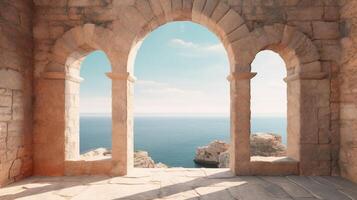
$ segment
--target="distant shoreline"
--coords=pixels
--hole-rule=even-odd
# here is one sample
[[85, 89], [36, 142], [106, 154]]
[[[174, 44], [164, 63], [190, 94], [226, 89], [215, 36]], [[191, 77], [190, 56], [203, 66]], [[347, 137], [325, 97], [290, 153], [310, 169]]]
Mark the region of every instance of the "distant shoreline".
[[[139, 117], [173, 117], [171, 118], [180, 117], [198, 117], [203, 118], [201, 117], [207, 118], [211, 117], [230, 118], [230, 116], [229, 115], [221, 114], [212, 114], [206, 113], [208, 114], [134, 114], [134, 118]], [[111, 113], [82, 113], [81, 112], [80, 117], [111, 117]], [[252, 116], [252, 118], [287, 118], [287, 116], [277, 115], [254, 115], [256, 116]]]

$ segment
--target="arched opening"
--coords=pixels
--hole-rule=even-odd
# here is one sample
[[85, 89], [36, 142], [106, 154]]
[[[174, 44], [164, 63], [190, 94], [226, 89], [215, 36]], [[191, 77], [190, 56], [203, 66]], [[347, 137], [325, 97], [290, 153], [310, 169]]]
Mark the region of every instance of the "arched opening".
[[260, 157], [282, 157], [287, 155], [287, 83], [283, 80], [287, 77], [286, 68], [286, 64], [280, 55], [270, 50], [264, 50], [257, 54], [252, 64], [252, 70], [258, 74], [251, 80], [251, 134], [250, 138], [251, 154], [254, 158], [251, 160], [256, 160]]
[[111, 148], [111, 131], [112, 128], [111, 123], [111, 81], [105, 74], [111, 70], [110, 62], [103, 51], [95, 51], [86, 56], [81, 65], [81, 70], [80, 74], [83, 79], [80, 86], [80, 153], [82, 154], [86, 153], [88, 155], [82, 155], [83, 159], [87, 158], [95, 153], [102, 153], [100, 152], [108, 153]]
[[[203, 26], [190, 22], [184, 22], [172, 22], [159, 27], [152, 32], [140, 43], [140, 48], [132, 49], [131, 55], [135, 55], [134, 72], [137, 78], [134, 95], [134, 114], [135, 118], [134, 129], [134, 140], [135, 150], [147, 151], [154, 161], [163, 163], [171, 167], [187, 167], [218, 166], [220, 154], [228, 151], [230, 118], [229, 111], [229, 84], [226, 78], [230, 71], [227, 53], [219, 39]], [[206, 157], [207, 165], [201, 160], [195, 163], [195, 157], [204, 158], [201, 154], [208, 151], [204, 149], [197, 154], [196, 150], [200, 147], [208, 145], [215, 140], [223, 141], [212, 144], [223, 147], [210, 157]], [[213, 165], [209, 165], [210, 161], [214, 161]], [[141, 167], [135, 162], [136, 167]]]
[[65, 101], [66, 105], [66, 120], [65, 147], [65, 160], [85, 160], [102, 159], [109, 158], [103, 154], [109, 155], [109, 151], [111, 147], [111, 81], [106, 77], [105, 73], [111, 70], [110, 62], [103, 51], [93, 51], [90, 53], [79, 56], [75, 56], [78, 54], [73, 54], [67, 61], [69, 77], [77, 77], [76, 81], [69, 79], [65, 81], [66, 95]]

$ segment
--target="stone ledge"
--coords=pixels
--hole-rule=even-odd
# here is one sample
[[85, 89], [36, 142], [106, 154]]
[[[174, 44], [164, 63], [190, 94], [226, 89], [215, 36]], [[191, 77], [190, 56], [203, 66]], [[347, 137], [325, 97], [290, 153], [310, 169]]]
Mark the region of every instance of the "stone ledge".
[[299, 173], [299, 162], [295, 160], [288, 157], [251, 157], [250, 168], [250, 175], [259, 175], [268, 176], [287, 175], [298, 175]]
[[88, 175], [111, 175], [112, 169], [112, 160], [110, 159], [102, 159], [100, 160], [87, 160], [69, 160], [65, 161], [65, 175], [69, 176]]
[[251, 162], [266, 162], [279, 163], [284, 162], [297, 163], [299, 162], [291, 158], [286, 156], [276, 157], [272, 157], [256, 156], [252, 156], [251, 158]]
[[42, 78], [46, 79], [65, 80], [71, 81], [79, 83], [84, 80], [83, 79], [83, 78], [75, 76], [69, 75], [68, 75], [64, 72], [46, 72], [42, 73]]
[[108, 75], [106, 76], [113, 80], [126, 80], [134, 83], [137, 80], [135, 76], [131, 75], [129, 72], [123, 73], [117, 73], [109, 72], [105, 74]]
[[236, 73], [238, 72], [234, 72], [230, 74], [227, 78], [227, 79], [229, 82], [237, 80], [246, 80], [251, 79], [255, 77], [257, 73], [255, 72], [242, 72]]
[[323, 72], [312, 72], [306, 73], [306, 72], [304, 73], [299, 73], [291, 75], [285, 78], [284, 79], [285, 83], [286, 82], [298, 80], [320, 80], [325, 79], [328, 75], [327, 73]]

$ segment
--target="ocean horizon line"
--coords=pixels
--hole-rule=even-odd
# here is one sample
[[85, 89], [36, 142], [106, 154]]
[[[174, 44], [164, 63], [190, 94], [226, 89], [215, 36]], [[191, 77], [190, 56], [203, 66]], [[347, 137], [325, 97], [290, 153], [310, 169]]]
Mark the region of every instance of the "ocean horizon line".
[[[134, 118], [137, 117], [225, 117], [229, 118], [230, 116], [229, 114], [221, 113], [136, 113], [135, 115], [134, 113]], [[80, 116], [87, 117], [92, 117], [90, 116], [97, 117], [110, 117], [112, 113], [80, 113]], [[256, 118], [265, 117], [263, 118], [269, 117], [280, 118], [284, 118], [288, 117], [286, 115], [276, 114], [255, 114], [257, 115], [252, 115], [252, 118]]]

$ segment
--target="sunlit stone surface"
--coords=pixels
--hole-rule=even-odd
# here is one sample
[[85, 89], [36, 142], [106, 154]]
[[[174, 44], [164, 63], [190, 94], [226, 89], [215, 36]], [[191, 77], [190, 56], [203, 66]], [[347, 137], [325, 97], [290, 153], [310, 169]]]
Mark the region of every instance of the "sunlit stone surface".
[[227, 169], [192, 169], [173, 168], [169, 169], [136, 169], [133, 173], [123, 177], [93, 176], [67, 177], [32, 177], [6, 187], [0, 190], [0, 200], [11, 199], [53, 199], [94, 200], [131, 199], [135, 200], [146, 199], [197, 199], [228, 200], [232, 199], [257, 200], [274, 200], [281, 199], [288, 200], [305, 199], [312, 200], [316, 199], [333, 200], [344, 200], [357, 199], [357, 185], [338, 177], [300, 177], [296, 176], [268, 177], [253, 176], [241, 177], [236, 177]]
[[[75, 175], [102, 175], [121, 176], [132, 173], [133, 159], [133, 86], [135, 82], [132, 63], [141, 40], [154, 29], [166, 23], [181, 20], [196, 22], [208, 28], [220, 38], [226, 50], [230, 63], [230, 73], [228, 77], [230, 88], [231, 113], [230, 168], [235, 175], [281, 175], [294, 174], [312, 176], [341, 176], [357, 182], [357, 36], [357, 0], [162, 0], [0, 0], [0, 187], [34, 175], [54, 176]], [[250, 66], [256, 54], [263, 50], [272, 50], [280, 55], [286, 63], [287, 70], [288, 125], [287, 156], [295, 161], [294, 165], [266, 160], [251, 160], [249, 144], [250, 128], [250, 81], [255, 75]], [[137, 190], [150, 191], [142, 195], [176, 198], [171, 195], [184, 195], [194, 198], [200, 195], [204, 200], [212, 192], [212, 197], [239, 198], [249, 194], [274, 199], [276, 193], [286, 195], [283, 191], [274, 187], [274, 194], [266, 194], [267, 181], [257, 177], [231, 179], [252, 182], [222, 190], [206, 185], [192, 191], [190, 184], [176, 184], [177, 187], [165, 187], [173, 179], [161, 180], [157, 176], [149, 175], [160, 184], [160, 193], [156, 181], [141, 185], [119, 184], [98, 184], [82, 183], [97, 177], [77, 178], [35, 178], [24, 181], [37, 180], [41, 182], [28, 183], [26, 187], [12, 187], [0, 190], [5, 198], [11, 199], [34, 195], [49, 195], [33, 199], [62, 199], [68, 196], [91, 198], [102, 191], [108, 191], [108, 196], [134, 196]], [[79, 155], [79, 114], [80, 63], [87, 54], [98, 49], [104, 51], [111, 62], [112, 70], [107, 75], [112, 80], [113, 142], [112, 158], [98, 161], [81, 161]], [[317, 184], [315, 178], [288, 178], [283, 179], [285, 190], [294, 182], [317, 196], [326, 199], [345, 199], [344, 194], [353, 196], [349, 189], [340, 189], [340, 182]], [[201, 176], [208, 171], [184, 170], [185, 175], [174, 180], [186, 182]], [[76, 186], [80, 186], [54, 194], [52, 189], [69, 188], [67, 184], [72, 183]], [[121, 182], [131, 180], [118, 178], [112, 180]], [[141, 199], [139, 193], [134, 199]]]

